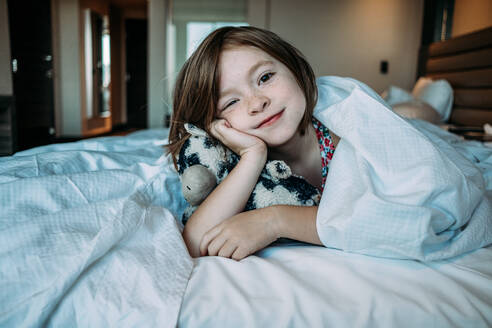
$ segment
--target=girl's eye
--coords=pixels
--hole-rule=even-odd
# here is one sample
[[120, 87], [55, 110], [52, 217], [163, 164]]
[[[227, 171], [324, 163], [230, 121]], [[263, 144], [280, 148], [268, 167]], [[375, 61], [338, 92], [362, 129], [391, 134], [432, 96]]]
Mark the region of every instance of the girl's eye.
[[275, 73], [271, 72], [265, 74], [260, 77], [260, 84], [263, 83], [267, 82]]
[[238, 100], [236, 99], [234, 100], [233, 100], [225, 105], [223, 109], [224, 110], [226, 109], [237, 102]]

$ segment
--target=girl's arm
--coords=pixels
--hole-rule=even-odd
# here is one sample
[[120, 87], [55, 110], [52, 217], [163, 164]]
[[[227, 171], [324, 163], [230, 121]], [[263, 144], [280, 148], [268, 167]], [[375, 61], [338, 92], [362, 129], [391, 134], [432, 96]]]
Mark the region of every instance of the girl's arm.
[[317, 206], [302, 206], [277, 205], [264, 208], [258, 209], [238, 214], [222, 222], [207, 232], [204, 236], [200, 245], [200, 255], [207, 255], [227, 257], [232, 259], [239, 260], [267, 246], [274, 241], [281, 237], [288, 238], [313, 244], [322, 245], [317, 233], [316, 224]]
[[267, 148], [263, 141], [255, 137], [241, 133], [227, 126], [224, 121], [218, 121], [212, 128], [212, 134], [222, 141], [240, 156], [240, 161], [228, 175], [213, 191], [195, 211], [188, 221], [183, 232], [183, 237], [191, 256], [194, 257], [199, 257], [199, 245], [205, 233], [224, 220], [229, 218], [243, 211], [249, 197], [265, 164], [267, 156]]

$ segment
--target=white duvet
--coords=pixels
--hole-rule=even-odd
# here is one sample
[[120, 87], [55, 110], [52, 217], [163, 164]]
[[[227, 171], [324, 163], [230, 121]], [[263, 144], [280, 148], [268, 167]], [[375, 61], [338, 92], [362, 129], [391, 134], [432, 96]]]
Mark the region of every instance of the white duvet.
[[319, 98], [314, 115], [341, 139], [331, 164], [317, 216], [317, 231], [324, 246], [370, 255], [405, 259], [432, 260], [450, 258], [492, 243], [492, 185], [489, 180], [492, 169], [492, 149], [483, 147], [476, 154], [463, 152], [449, 144], [456, 141], [435, 127], [420, 121], [411, 123], [394, 114], [374, 92], [358, 81], [339, 77], [324, 77], [318, 79]]
[[42, 326], [65, 327], [148, 327], [152, 326], [175, 327], [182, 298], [192, 267], [192, 261], [185, 247], [174, 216], [179, 216], [184, 204], [180, 191], [179, 181], [160, 145], [166, 140], [166, 130], [155, 130], [135, 134], [130, 137], [102, 138], [75, 143], [54, 145], [30, 150], [9, 158], [0, 158], [0, 327], [29, 327]]

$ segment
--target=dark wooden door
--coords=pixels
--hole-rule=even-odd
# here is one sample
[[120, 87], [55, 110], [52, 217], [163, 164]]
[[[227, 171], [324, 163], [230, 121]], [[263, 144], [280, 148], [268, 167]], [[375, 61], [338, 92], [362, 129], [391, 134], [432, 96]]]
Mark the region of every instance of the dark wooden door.
[[16, 103], [18, 142], [18, 151], [52, 142], [54, 135], [53, 66], [51, 30], [51, 17], [50, 0], [8, 0], [8, 7], [13, 79], [13, 89]]
[[143, 128], [147, 128], [147, 36], [147, 20], [143, 19], [128, 19], [125, 21], [126, 41], [126, 81], [127, 123], [128, 127]]

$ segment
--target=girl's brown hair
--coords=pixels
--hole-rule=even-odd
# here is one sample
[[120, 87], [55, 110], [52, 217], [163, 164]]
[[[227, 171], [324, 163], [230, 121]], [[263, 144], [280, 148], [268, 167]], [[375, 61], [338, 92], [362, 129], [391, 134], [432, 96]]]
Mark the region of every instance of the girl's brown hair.
[[219, 76], [218, 67], [220, 55], [224, 47], [243, 46], [250, 46], [258, 48], [284, 64], [293, 74], [306, 99], [306, 108], [304, 116], [299, 125], [299, 132], [303, 135], [306, 129], [311, 122], [313, 110], [317, 100], [317, 89], [313, 70], [300, 51], [272, 32], [254, 27], [245, 26], [241, 27], [224, 27], [216, 30], [206, 37], [189, 59], [185, 63], [178, 75], [176, 80], [173, 98], [173, 113], [169, 136], [168, 152], [172, 155], [173, 161], [176, 167], [178, 153], [189, 135], [184, 127], [184, 123], [190, 123], [206, 131], [210, 134], [209, 127], [214, 119], [217, 107], [219, 88]]

